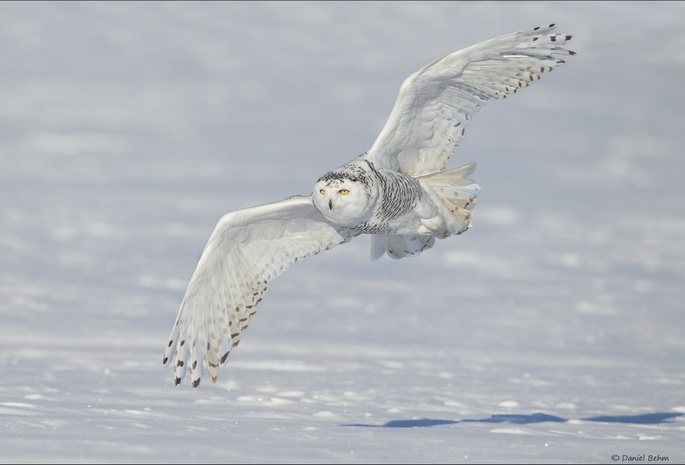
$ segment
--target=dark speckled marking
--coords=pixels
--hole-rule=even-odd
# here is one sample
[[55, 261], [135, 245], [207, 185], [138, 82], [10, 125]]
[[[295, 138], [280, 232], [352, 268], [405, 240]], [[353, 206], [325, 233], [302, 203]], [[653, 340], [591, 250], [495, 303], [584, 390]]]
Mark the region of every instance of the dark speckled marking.
[[373, 164], [367, 161], [373, 175], [380, 188], [381, 203], [374, 217], [371, 221], [362, 223], [351, 229], [356, 232], [370, 234], [379, 234], [392, 232], [389, 222], [397, 219], [413, 209], [416, 205], [421, 195], [422, 191], [421, 187], [418, 181], [410, 176], [396, 172], [388, 171], [379, 172], [375, 168]]
[[366, 171], [361, 167], [357, 165], [345, 165], [345, 166], [329, 172], [323, 175], [317, 182], [321, 181], [328, 182], [338, 180], [338, 181], [348, 179], [354, 182], [359, 182], [368, 185], [372, 182], [367, 171]]

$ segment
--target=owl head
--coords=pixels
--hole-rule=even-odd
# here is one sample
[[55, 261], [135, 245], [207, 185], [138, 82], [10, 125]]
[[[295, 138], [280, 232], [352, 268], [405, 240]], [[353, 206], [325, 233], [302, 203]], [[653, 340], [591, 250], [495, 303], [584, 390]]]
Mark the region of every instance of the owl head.
[[353, 227], [368, 220], [372, 217], [378, 196], [377, 189], [372, 188], [373, 184], [368, 173], [353, 166], [347, 165], [330, 172], [321, 177], [314, 185], [313, 198], [314, 205], [323, 215], [327, 219], [333, 223], [345, 227]]

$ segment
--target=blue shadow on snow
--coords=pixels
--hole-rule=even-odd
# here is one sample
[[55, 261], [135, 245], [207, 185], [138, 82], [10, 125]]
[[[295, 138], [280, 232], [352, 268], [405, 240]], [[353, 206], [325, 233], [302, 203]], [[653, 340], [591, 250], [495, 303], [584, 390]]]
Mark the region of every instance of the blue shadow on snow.
[[[568, 419], [542, 413], [535, 413], [530, 415], [510, 414], [493, 415], [489, 418], [481, 419], [448, 420], [438, 419], [429, 419], [393, 420], [380, 425], [366, 424], [343, 424], [339, 426], [369, 427], [398, 428], [405, 428], [428, 427], [444, 425], [451, 425], [463, 423], [503, 423], [526, 424], [549, 422], [554, 422], [561, 423], [569, 421]], [[672, 422], [674, 418], [684, 415], [680, 413], [670, 412], [658, 412], [638, 415], [600, 416], [581, 419], [584, 421], [608, 423], [635, 424], [658, 424]]]

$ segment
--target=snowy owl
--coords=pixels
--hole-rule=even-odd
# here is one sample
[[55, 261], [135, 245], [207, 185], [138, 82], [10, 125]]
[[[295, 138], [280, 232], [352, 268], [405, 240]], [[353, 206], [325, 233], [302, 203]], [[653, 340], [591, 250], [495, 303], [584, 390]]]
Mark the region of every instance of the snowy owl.
[[163, 364], [172, 363], [175, 384], [179, 384], [189, 369], [193, 387], [199, 386], [204, 364], [212, 382], [216, 381], [218, 367], [226, 362], [232, 348], [237, 346], [269, 283], [298, 261], [346, 242], [361, 234], [372, 235], [372, 261], [385, 254], [396, 259], [416, 255], [433, 246], [435, 241], [465, 232], [471, 226], [471, 212], [479, 186], [467, 177], [477, 168], [474, 162], [455, 169], [444, 169], [472, 117], [488, 100], [508, 97], [564, 62], [559, 56], [576, 54], [562, 47], [571, 35], [554, 33], [555, 25], [550, 24], [488, 40], [448, 55], [415, 72], [403, 82], [386, 124], [369, 150], [350, 162], [320, 176], [309, 196], [294, 196], [281, 201], [228, 213], [219, 220], [205, 247], [189, 283], [163, 356]]

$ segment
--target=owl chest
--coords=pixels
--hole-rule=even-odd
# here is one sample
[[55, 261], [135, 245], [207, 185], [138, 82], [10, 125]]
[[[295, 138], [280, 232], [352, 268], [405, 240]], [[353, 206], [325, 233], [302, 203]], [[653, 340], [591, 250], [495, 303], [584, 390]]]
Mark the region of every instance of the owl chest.
[[355, 226], [355, 232], [369, 234], [390, 234], [410, 228], [413, 223], [418, 223], [418, 218], [414, 211], [422, 196], [422, 188], [417, 180], [409, 176], [398, 173], [391, 173], [379, 176], [380, 195], [371, 218]]

